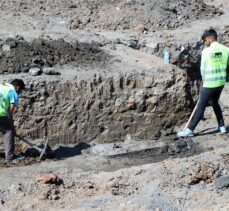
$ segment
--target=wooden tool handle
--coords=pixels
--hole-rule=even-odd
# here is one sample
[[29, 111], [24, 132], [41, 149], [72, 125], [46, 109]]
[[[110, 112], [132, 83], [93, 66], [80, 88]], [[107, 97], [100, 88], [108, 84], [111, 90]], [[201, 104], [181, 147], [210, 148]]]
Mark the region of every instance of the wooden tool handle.
[[195, 107], [192, 112], [191, 116], [190, 116], [188, 121], [185, 126], [184, 130], [188, 128], [188, 126], [190, 123], [197, 109], [198, 104], [199, 102], [199, 100], [198, 100], [195, 106]]

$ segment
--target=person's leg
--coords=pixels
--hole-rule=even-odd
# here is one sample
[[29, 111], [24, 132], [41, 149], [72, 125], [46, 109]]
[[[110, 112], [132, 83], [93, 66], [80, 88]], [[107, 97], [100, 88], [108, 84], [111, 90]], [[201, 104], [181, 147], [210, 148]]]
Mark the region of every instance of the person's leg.
[[217, 119], [218, 125], [218, 127], [223, 127], [224, 125], [224, 121], [221, 108], [218, 102], [219, 99], [222, 91], [223, 87], [215, 89], [215, 91], [211, 101], [212, 106]]
[[7, 118], [0, 118], [0, 124], [1, 130], [3, 134], [4, 143], [5, 151], [5, 160], [8, 161], [12, 160], [14, 156], [15, 144], [14, 138], [15, 134], [15, 128], [13, 124], [9, 122]]
[[212, 89], [210, 88], [202, 88], [200, 92], [200, 98], [197, 106], [197, 110], [193, 118], [188, 126], [188, 128], [192, 131], [194, 130], [199, 122], [203, 117], [205, 111], [206, 105], [207, 107], [208, 102], [212, 97]]

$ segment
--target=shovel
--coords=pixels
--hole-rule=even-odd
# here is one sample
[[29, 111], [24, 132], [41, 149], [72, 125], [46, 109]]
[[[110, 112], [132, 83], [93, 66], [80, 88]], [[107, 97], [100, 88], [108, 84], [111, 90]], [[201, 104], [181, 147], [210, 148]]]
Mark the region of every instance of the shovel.
[[197, 108], [199, 101], [200, 100], [198, 100], [195, 106], [195, 107], [192, 112], [191, 117], [190, 115], [189, 119], [184, 128], [184, 130], [188, 128], [188, 126], [193, 118], [194, 115], [197, 109]]
[[46, 152], [48, 145], [48, 139], [45, 141], [44, 146], [43, 148], [37, 146], [32, 143], [28, 140], [27, 140], [23, 137], [17, 134], [14, 136], [16, 137], [22, 141], [24, 142], [31, 147], [35, 149], [40, 153], [39, 160], [41, 160], [46, 153]]
[[[46, 151], [48, 147], [48, 139], [45, 141], [44, 146], [43, 148], [39, 147], [35, 145], [31, 142], [23, 137], [17, 134], [15, 134], [15, 138], [16, 137], [28, 145], [36, 150], [40, 153], [39, 160], [41, 160], [46, 153]], [[0, 130], [5, 131], [3, 128], [0, 128]]]

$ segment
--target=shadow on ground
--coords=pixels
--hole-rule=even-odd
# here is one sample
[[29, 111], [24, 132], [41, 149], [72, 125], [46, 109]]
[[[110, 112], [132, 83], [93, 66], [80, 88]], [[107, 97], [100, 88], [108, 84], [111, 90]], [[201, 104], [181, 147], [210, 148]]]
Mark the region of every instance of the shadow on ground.
[[198, 133], [195, 134], [198, 136], [212, 135], [220, 132], [219, 131], [219, 130], [214, 127], [212, 128], [208, 128], [198, 132]]
[[52, 152], [53, 156], [58, 159], [65, 159], [67, 158], [76, 156], [81, 154], [82, 150], [84, 150], [90, 148], [90, 145], [86, 143], [82, 142], [83, 143], [80, 143], [74, 146], [69, 147], [67, 146], [60, 146]]

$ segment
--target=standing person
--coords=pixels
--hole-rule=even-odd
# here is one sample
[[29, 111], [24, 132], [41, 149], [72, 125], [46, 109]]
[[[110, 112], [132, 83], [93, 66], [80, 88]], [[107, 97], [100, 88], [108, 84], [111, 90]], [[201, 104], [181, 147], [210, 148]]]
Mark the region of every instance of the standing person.
[[17, 158], [18, 157], [14, 154], [15, 146], [14, 140], [15, 132], [13, 113], [16, 106], [18, 106], [19, 100], [19, 95], [21, 91], [25, 89], [25, 85], [22, 79], [15, 79], [10, 83], [0, 83], [0, 131], [2, 131], [3, 135], [5, 151], [5, 159], [6, 163], [11, 161]]
[[201, 88], [199, 101], [197, 107], [196, 113], [190, 123], [186, 129], [178, 133], [178, 137], [187, 137], [194, 136], [194, 130], [199, 122], [203, 117], [205, 109], [209, 101], [215, 113], [218, 123], [218, 128], [221, 133], [227, 133], [225, 126], [221, 108], [218, 102], [222, 91], [226, 81], [226, 75], [227, 75], [226, 71], [228, 63], [229, 49], [223, 45], [217, 42], [217, 34], [214, 29], [210, 29], [203, 32], [202, 39], [206, 48], [202, 51], [201, 64], [201, 74], [203, 82], [203, 87]]

